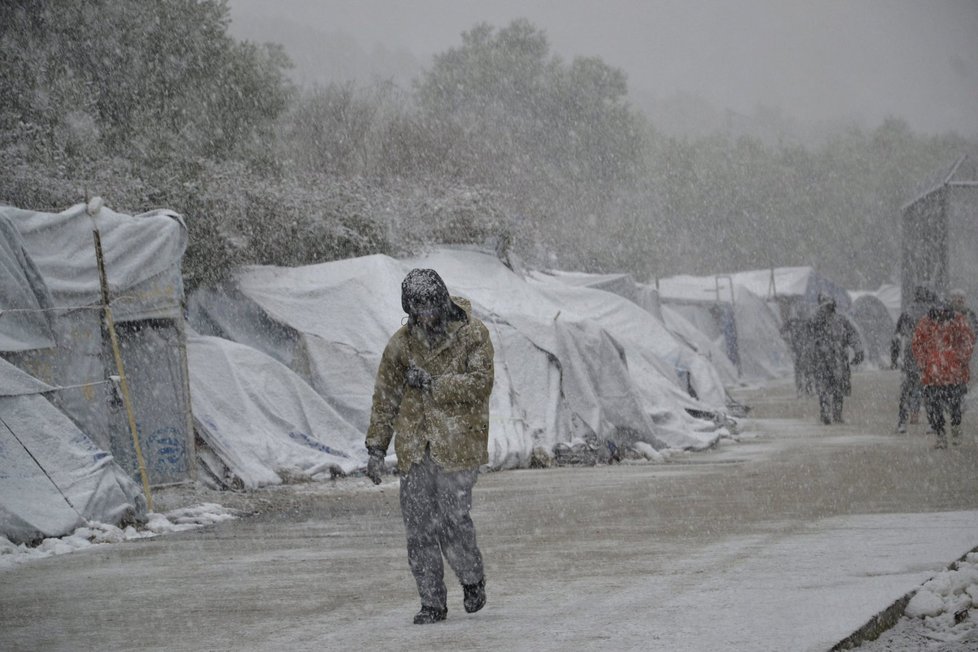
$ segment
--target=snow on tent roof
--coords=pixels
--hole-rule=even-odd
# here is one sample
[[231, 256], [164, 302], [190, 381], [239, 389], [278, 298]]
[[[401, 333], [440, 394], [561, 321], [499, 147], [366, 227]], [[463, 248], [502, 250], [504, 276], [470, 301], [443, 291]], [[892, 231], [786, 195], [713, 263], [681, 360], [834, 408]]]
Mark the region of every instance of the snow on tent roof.
[[145, 502], [139, 488], [113, 460], [109, 454], [101, 450], [69, 419], [40, 393], [53, 389], [0, 358], [0, 507], [0, 534], [17, 543], [27, 543], [41, 538], [66, 535], [87, 520], [116, 524], [131, 517], [142, 518], [145, 513]]
[[710, 445], [719, 437], [714, 424], [694, 419], [683, 409], [688, 406], [706, 407], [681, 391], [669, 362], [646, 360], [636, 366], [644, 369], [646, 384], [635, 381], [622, 359], [621, 344], [594, 321], [574, 316], [574, 310], [542, 284], [530, 283], [504, 266], [495, 256], [475, 252], [444, 249], [420, 259], [401, 261], [378, 255], [295, 268], [251, 267], [242, 270], [228, 288], [196, 292], [189, 298], [190, 321], [203, 333], [220, 335], [262, 350], [301, 374], [322, 397], [361, 432], [366, 432], [375, 376], [383, 348], [404, 317], [400, 300], [400, 282], [412, 267], [436, 268], [452, 292], [471, 300], [474, 314], [488, 323], [496, 351], [496, 386], [490, 406], [490, 464], [497, 467], [525, 465], [534, 446], [547, 446], [591, 432], [601, 438], [640, 437], [658, 447], [698, 448]]
[[650, 313], [661, 321], [662, 317], [658, 292], [651, 286], [638, 283], [631, 274], [596, 274], [558, 270], [549, 270], [545, 272], [531, 272], [530, 276], [537, 280], [555, 279], [569, 285], [592, 288], [607, 291], [627, 299], [631, 301]]
[[657, 286], [662, 300], [700, 302], [731, 301], [730, 286], [743, 287], [762, 299], [769, 300], [777, 296], [798, 298], [810, 303], [816, 302], [818, 294], [823, 291], [835, 297], [841, 310], [848, 309], [849, 297], [845, 290], [827, 278], [819, 274], [811, 267], [782, 267], [703, 276], [680, 275], [658, 279]]
[[181, 260], [187, 244], [187, 231], [176, 214], [166, 211], [155, 211], [131, 217], [103, 207], [92, 217], [87, 214], [85, 204], [78, 204], [60, 213], [38, 212], [0, 205], [0, 216], [8, 217], [22, 236], [25, 247], [44, 280], [57, 307], [100, 305], [100, 286], [92, 233], [96, 224], [100, 231], [110, 292], [113, 296], [113, 313], [116, 321], [180, 316], [179, 303], [182, 293]]
[[[609, 332], [620, 342], [628, 344], [627, 352], [630, 369], [642, 357], [651, 352], [650, 362], [658, 368], [661, 360], [669, 364], [673, 373], [666, 376], [690, 374], [689, 380], [699, 399], [713, 410], [720, 409], [726, 404], [726, 395], [720, 374], [706, 358], [700, 356], [684, 341], [674, 335], [661, 319], [639, 305], [629, 297], [618, 294], [623, 284], [619, 282], [613, 284], [606, 282], [607, 276], [592, 283], [587, 282], [587, 273], [532, 273], [529, 278], [548, 285], [564, 304], [572, 307], [581, 318], [592, 319]], [[676, 382], [683, 399], [687, 398], [686, 388]], [[625, 285], [626, 294], [635, 296], [636, 292], [629, 291]], [[626, 275], [620, 275], [624, 279], [632, 279]]]

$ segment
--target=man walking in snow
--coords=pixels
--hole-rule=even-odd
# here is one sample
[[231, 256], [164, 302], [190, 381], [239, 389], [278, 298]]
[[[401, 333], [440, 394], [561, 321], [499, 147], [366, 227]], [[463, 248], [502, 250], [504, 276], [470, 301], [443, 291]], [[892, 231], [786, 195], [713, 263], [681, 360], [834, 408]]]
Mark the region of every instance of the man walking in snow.
[[935, 448], [947, 448], [944, 411], [949, 412], [952, 444], [960, 444], [963, 398], [966, 393], [969, 376], [969, 362], [975, 346], [975, 334], [964, 315], [956, 312], [948, 303], [931, 308], [927, 316], [920, 320], [913, 335], [912, 353], [920, 369], [928, 420], [937, 437]]
[[829, 295], [819, 295], [819, 305], [811, 322], [811, 333], [813, 345], [813, 370], [815, 387], [819, 397], [820, 419], [823, 424], [843, 423], [842, 414], [844, 397], [851, 394], [851, 376], [849, 350], [853, 351], [852, 365], [858, 365], [863, 361], [864, 355], [860, 338], [855, 328], [847, 318], [836, 313], [836, 300]]
[[489, 401], [494, 379], [493, 348], [487, 327], [473, 316], [468, 300], [450, 296], [443, 279], [432, 269], [412, 269], [402, 282], [402, 306], [409, 319], [392, 337], [382, 355], [374, 390], [371, 417], [365, 443], [370, 456], [366, 475], [379, 484], [387, 449], [393, 437], [400, 476], [400, 503], [407, 536], [408, 561], [421, 599], [421, 609], [414, 618], [414, 624], [430, 624], [447, 618], [447, 592], [444, 580], [443, 555], [463, 586], [463, 608], [470, 614], [483, 608], [486, 600], [483, 560], [476, 542], [475, 528], [469, 513], [479, 466], [488, 462]]
[[916, 423], [922, 397], [922, 390], [920, 372], [911, 350], [911, 343], [917, 324], [936, 303], [936, 295], [923, 285], [914, 288], [914, 300], [899, 316], [891, 344], [891, 364], [893, 368], [902, 367], [903, 375], [899, 399], [897, 432], [904, 433], [909, 418], [910, 423]]

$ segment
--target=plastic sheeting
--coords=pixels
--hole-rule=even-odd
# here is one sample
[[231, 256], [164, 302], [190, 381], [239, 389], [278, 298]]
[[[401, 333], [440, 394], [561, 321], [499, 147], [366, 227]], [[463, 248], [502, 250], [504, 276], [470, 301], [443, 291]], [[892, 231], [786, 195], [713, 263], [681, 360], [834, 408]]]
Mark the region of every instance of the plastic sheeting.
[[15, 352], [54, 346], [54, 334], [52, 330], [50, 309], [53, 305], [51, 295], [40, 274], [26, 250], [21, 235], [9, 218], [0, 213], [0, 352]]
[[201, 454], [202, 471], [207, 471], [215, 485], [250, 488], [281, 484], [284, 476], [291, 479], [327, 477], [334, 470], [349, 472], [366, 463], [366, 452], [363, 448], [363, 433], [346, 421], [302, 379], [278, 361], [250, 347], [219, 338], [189, 335], [188, 354], [191, 372], [193, 409], [198, 434], [209, 448]]
[[64, 415], [39, 393], [52, 389], [0, 358], [0, 534], [17, 543], [27, 543], [46, 537], [68, 534], [87, 520], [119, 525], [120, 521], [145, 517], [145, 502], [139, 488], [113, 460], [109, 454], [100, 449]]
[[[383, 348], [404, 317], [400, 302], [400, 282], [411, 267], [432, 267], [442, 275], [452, 292], [471, 300], [474, 314], [487, 323], [495, 348], [496, 383], [490, 405], [490, 464], [496, 468], [525, 465], [534, 447], [552, 448], [555, 443], [590, 438], [626, 443], [641, 440], [659, 447], [700, 448], [712, 445], [721, 434], [713, 422], [696, 419], [686, 411], [687, 406], [698, 410], [723, 409], [691, 398], [677, 380], [672, 363], [631, 349], [632, 344], [588, 316], [597, 306], [574, 307], [567, 298], [576, 291], [601, 296], [599, 303], [610, 313], [629, 305], [644, 320], [655, 320], [649, 314], [625, 300], [606, 293], [583, 289], [551, 287], [527, 280], [505, 267], [495, 256], [471, 251], [443, 249], [421, 259], [400, 261], [384, 256], [371, 256], [297, 268], [252, 267], [242, 270], [229, 288], [196, 292], [188, 301], [191, 322], [199, 332], [221, 336], [257, 348], [295, 371], [362, 435], [366, 431], [375, 376]], [[634, 330], [649, 330], [647, 322]]]
[[[630, 373], [642, 384], [660, 385], [670, 393], [672, 400], [687, 401], [688, 395], [687, 381], [702, 404], [688, 406], [702, 410], [723, 410], [726, 402], [723, 384], [718, 372], [709, 361], [699, 355], [669, 330], [663, 321], [628, 297], [601, 289], [606, 284], [599, 284], [598, 288], [580, 283], [582, 275], [576, 275], [579, 281], [572, 285], [565, 284], [565, 274], [553, 276], [536, 274], [531, 277], [549, 285], [548, 289], [561, 303], [572, 308], [578, 319], [592, 320], [624, 346]], [[655, 402], [659, 405], [669, 402], [663, 397], [656, 397]]]
[[845, 311], [851, 302], [847, 292], [809, 267], [783, 267], [779, 268], [706, 276], [677, 276], [660, 279], [658, 283], [661, 301], [693, 324], [718, 345], [726, 348], [728, 356], [737, 368], [740, 380], [751, 382], [785, 376], [792, 372], [793, 364], [787, 344], [780, 334], [780, 319], [766, 299], [776, 299], [805, 304], [816, 302], [819, 293], [827, 293], [835, 297], [840, 310]]
[[840, 312], [848, 310], [850, 299], [846, 290], [810, 267], [779, 267], [771, 269], [753, 270], [707, 276], [679, 275], [660, 279], [657, 284], [662, 302], [691, 301], [697, 302], [712, 301], [731, 301], [730, 286], [743, 288], [765, 301], [778, 297], [791, 298], [815, 305], [819, 293], [825, 293], [835, 297]]
[[[49, 321], [51, 338], [40, 328], [33, 332], [33, 340], [5, 348], [7, 360], [59, 389], [51, 400], [102, 448], [111, 452], [117, 461], [135, 477], [138, 472], [127, 419], [119, 393], [105, 378], [118, 375], [110, 345], [102, 330], [101, 287], [92, 231], [99, 228], [114, 323], [118, 334], [151, 485], [187, 481], [193, 473], [193, 448], [183, 335], [181, 259], [187, 244], [187, 231], [178, 215], [163, 210], [130, 217], [101, 206], [92, 216], [81, 203], [61, 213], [45, 213], [0, 206], [0, 223], [15, 227], [20, 245], [0, 248], [0, 268], [21, 268], [21, 282], [4, 284], [3, 304], [14, 301], [33, 309], [27, 289], [34, 291], [36, 307], [47, 311], [28, 313], [34, 321]], [[6, 331], [7, 314], [0, 316], [0, 334]], [[15, 291], [9, 297], [6, 290], [9, 285]], [[48, 296], [37, 289], [41, 282]]]
[[92, 232], [96, 225], [100, 231], [108, 283], [113, 301], [113, 316], [116, 322], [179, 317], [182, 286], [180, 263], [187, 244], [187, 231], [176, 214], [168, 211], [155, 211], [131, 217], [103, 207], [92, 217], [88, 215], [84, 204], [79, 204], [59, 213], [47, 213], [0, 206], [0, 216], [7, 216], [22, 236], [26, 249], [43, 277], [56, 306], [93, 306], [101, 304], [100, 285]]

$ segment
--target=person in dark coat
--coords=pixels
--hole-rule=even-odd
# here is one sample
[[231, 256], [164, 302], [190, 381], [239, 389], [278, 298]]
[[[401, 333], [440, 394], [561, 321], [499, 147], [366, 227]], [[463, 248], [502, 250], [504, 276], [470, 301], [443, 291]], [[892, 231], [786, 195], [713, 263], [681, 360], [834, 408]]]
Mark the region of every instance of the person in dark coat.
[[[842, 413], [844, 397], [851, 395], [851, 373], [850, 364], [857, 365], [863, 361], [864, 354], [860, 338], [855, 328], [849, 320], [836, 312], [836, 302], [830, 295], [820, 295], [818, 308], [811, 321], [811, 332], [813, 348], [813, 370], [815, 387], [819, 397], [820, 419], [823, 424], [843, 423]], [[851, 362], [849, 356], [850, 350], [854, 353]]]
[[969, 362], [975, 347], [975, 334], [964, 315], [956, 312], [949, 304], [934, 306], [917, 325], [912, 341], [912, 352], [920, 369], [928, 420], [937, 437], [936, 448], [946, 448], [945, 412], [949, 413], [952, 444], [960, 444], [963, 400], [969, 379]]
[[462, 585], [465, 612], [474, 613], [486, 604], [484, 565], [470, 512], [479, 466], [488, 462], [489, 401], [494, 379], [493, 348], [487, 327], [472, 315], [469, 301], [450, 295], [442, 278], [432, 269], [412, 269], [402, 282], [402, 306], [408, 316], [407, 323], [392, 336], [382, 355], [374, 390], [371, 416], [365, 442], [369, 457], [366, 475], [379, 485], [388, 447], [393, 437], [400, 476], [400, 504], [406, 532], [409, 565], [416, 582], [422, 606], [413, 623], [430, 624], [447, 618], [447, 592], [444, 580], [443, 555]]
[[922, 387], [920, 377], [920, 372], [911, 350], [911, 343], [917, 324], [935, 304], [937, 297], [932, 291], [923, 286], [917, 286], [914, 291], [914, 300], [899, 316], [891, 343], [891, 365], [894, 369], [901, 368], [903, 372], [898, 408], [897, 432], [902, 433], [906, 432], [908, 421], [916, 424], [922, 398]]
[[788, 345], [792, 355], [796, 392], [797, 397], [810, 396], [814, 393], [812, 349], [812, 343], [810, 321], [801, 316], [795, 315], [786, 319], [780, 330], [782, 337]]

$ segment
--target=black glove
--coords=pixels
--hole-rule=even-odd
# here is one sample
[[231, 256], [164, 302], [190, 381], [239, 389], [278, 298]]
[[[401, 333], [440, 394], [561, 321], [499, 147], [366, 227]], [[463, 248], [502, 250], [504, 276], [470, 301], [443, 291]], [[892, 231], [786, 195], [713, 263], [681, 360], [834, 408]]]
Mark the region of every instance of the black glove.
[[412, 387], [424, 390], [429, 390], [432, 380], [432, 376], [424, 369], [417, 366], [412, 362], [408, 367], [405, 378], [407, 384]]
[[861, 351], [857, 351], [854, 355], [851, 365], [856, 366], [862, 363], [864, 359], [864, 353]]
[[385, 469], [385, 452], [378, 447], [369, 447], [368, 450], [369, 457], [366, 472], [367, 477], [371, 479], [374, 484], [380, 484], [382, 480], [381, 476]]

